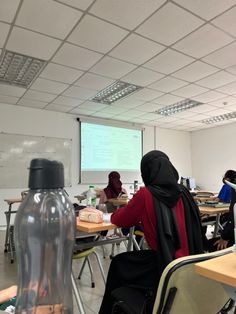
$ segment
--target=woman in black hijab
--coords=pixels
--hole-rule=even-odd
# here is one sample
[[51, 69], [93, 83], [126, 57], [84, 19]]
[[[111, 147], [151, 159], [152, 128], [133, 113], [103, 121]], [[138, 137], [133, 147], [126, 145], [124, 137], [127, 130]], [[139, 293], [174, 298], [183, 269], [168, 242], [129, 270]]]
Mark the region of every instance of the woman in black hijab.
[[[162, 272], [167, 265], [175, 258], [192, 254], [203, 253], [201, 224], [200, 220], [199, 211], [190, 194], [186, 189], [178, 184], [178, 173], [165, 153], [156, 150], [148, 153], [142, 158], [141, 165], [141, 173], [145, 186], [137, 192], [126, 206], [117, 210], [111, 217], [111, 222], [120, 227], [131, 227], [141, 222], [143, 226], [145, 238], [151, 250], [128, 252], [117, 255], [112, 261], [109, 270], [104, 298], [99, 313], [104, 314], [111, 313], [114, 300], [125, 292], [125, 296], [132, 296], [131, 290], [137, 292], [139, 296], [134, 297], [135, 303], [130, 300], [126, 300], [129, 307], [135, 306], [139, 307], [146, 306], [146, 313], [151, 313], [159, 280]], [[150, 301], [143, 303], [143, 299]]]

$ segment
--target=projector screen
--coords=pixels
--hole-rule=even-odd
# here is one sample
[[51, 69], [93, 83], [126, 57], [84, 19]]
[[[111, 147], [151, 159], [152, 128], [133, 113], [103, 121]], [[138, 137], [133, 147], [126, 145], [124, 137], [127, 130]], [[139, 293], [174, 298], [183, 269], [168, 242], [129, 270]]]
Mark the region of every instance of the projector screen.
[[142, 130], [123, 128], [90, 123], [81, 122], [80, 126], [81, 142], [81, 183], [108, 183], [108, 174], [112, 171], [118, 171], [121, 175], [121, 181], [124, 183], [133, 183], [135, 179], [141, 182], [140, 169], [140, 163], [142, 156]]

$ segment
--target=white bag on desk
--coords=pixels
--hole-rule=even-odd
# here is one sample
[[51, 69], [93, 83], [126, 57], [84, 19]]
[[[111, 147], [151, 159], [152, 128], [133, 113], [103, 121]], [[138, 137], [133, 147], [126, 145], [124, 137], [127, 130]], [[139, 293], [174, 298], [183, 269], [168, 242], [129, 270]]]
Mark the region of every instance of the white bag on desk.
[[79, 219], [82, 221], [90, 222], [95, 223], [99, 223], [103, 222], [103, 212], [94, 208], [90, 207], [87, 207], [79, 211]]

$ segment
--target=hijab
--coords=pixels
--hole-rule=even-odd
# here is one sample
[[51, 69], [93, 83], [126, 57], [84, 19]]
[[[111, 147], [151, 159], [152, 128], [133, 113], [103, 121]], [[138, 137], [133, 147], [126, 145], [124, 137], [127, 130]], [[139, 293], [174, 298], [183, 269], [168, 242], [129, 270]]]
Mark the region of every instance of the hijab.
[[179, 176], [177, 171], [170, 161], [167, 155], [159, 150], [154, 150], [144, 155], [141, 161], [141, 173], [143, 181], [145, 185], [150, 191], [154, 197], [155, 197], [165, 204], [167, 207], [171, 208], [175, 206], [178, 200], [181, 193], [178, 183]]
[[178, 173], [165, 153], [157, 150], [154, 150], [144, 155], [141, 161], [141, 173], [143, 181], [146, 187], [151, 193], [153, 197], [155, 212], [156, 212], [157, 230], [158, 253], [162, 265], [159, 266], [164, 269], [165, 266], [175, 258], [175, 253], [180, 247], [180, 239], [177, 221], [175, 211], [175, 206], [177, 203], [181, 194], [181, 190], [178, 184]]
[[115, 198], [119, 197], [118, 196], [122, 191], [122, 183], [120, 180], [120, 175], [118, 172], [114, 171], [110, 173], [109, 172], [108, 179], [108, 184], [104, 191], [106, 195], [107, 199]]

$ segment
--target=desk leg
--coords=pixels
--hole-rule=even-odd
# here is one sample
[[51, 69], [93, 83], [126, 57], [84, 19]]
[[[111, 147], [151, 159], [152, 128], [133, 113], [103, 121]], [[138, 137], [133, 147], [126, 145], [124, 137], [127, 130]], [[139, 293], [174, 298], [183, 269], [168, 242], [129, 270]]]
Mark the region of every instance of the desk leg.
[[85, 310], [82, 302], [81, 296], [78, 289], [77, 288], [75, 281], [75, 278], [72, 271], [71, 276], [72, 286], [75, 297], [75, 298], [79, 311], [80, 314], [85, 314]]
[[220, 214], [217, 214], [216, 218], [214, 231], [213, 235], [214, 239], [217, 235], [219, 230], [220, 220]]
[[6, 222], [7, 224], [6, 228], [5, 243], [5, 247], [4, 251], [5, 253], [8, 252], [9, 244], [9, 234], [10, 222], [11, 210], [12, 204], [9, 205], [9, 209], [6, 213], [5, 211], [6, 218]]

